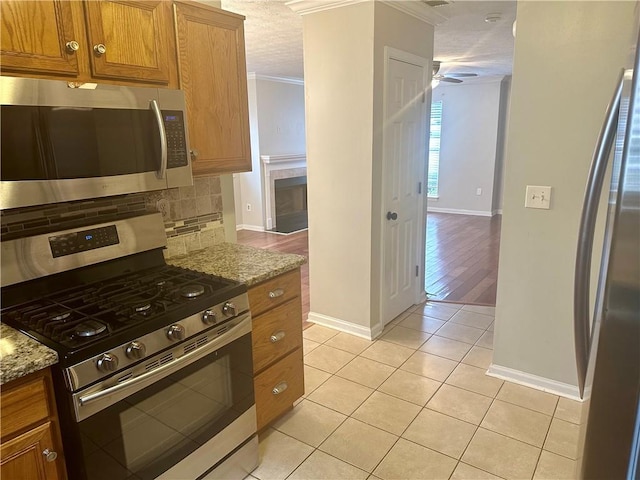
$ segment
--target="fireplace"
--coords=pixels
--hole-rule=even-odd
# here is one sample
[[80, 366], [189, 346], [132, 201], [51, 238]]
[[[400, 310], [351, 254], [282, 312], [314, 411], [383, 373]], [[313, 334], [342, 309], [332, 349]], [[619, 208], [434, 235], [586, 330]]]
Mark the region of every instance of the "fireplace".
[[282, 233], [289, 233], [307, 228], [308, 226], [307, 203], [307, 176], [299, 176], [275, 180], [275, 204], [276, 220], [273, 230]]
[[[307, 204], [306, 187], [306, 181], [307, 171], [305, 154], [290, 154], [286, 155], [261, 155], [263, 171], [264, 199], [266, 226], [266, 230], [287, 233], [306, 228], [306, 208]], [[280, 199], [276, 199], [276, 190], [281, 190]], [[285, 218], [278, 219], [278, 215], [282, 216], [284, 211]], [[281, 205], [278, 211], [277, 207], [278, 201]]]

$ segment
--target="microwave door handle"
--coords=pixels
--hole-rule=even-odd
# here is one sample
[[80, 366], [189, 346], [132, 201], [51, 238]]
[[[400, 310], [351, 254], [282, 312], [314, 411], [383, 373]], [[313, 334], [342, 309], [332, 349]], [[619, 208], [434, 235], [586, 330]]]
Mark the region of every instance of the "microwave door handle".
[[157, 179], [164, 179], [166, 174], [168, 157], [167, 159], [167, 145], [166, 134], [165, 130], [164, 123], [161, 111], [156, 100], [155, 99], [150, 101], [150, 108], [153, 112], [157, 122], [158, 130], [160, 137], [161, 157], [160, 168], [156, 173]]
[[592, 250], [599, 202], [612, 147], [615, 139], [622, 92], [624, 69], [620, 75], [618, 83], [612, 99], [607, 108], [605, 120], [598, 137], [589, 172], [584, 198], [578, 237], [574, 283], [574, 333], [575, 351], [580, 397], [583, 397], [588, 366], [590, 343], [589, 299]]

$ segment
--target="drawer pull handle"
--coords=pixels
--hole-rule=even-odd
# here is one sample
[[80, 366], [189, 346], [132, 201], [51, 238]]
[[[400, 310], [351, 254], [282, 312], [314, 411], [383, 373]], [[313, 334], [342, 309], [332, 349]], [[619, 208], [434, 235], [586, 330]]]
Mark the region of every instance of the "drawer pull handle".
[[270, 339], [271, 343], [275, 343], [281, 340], [285, 337], [286, 333], [284, 333], [286, 332], [281, 330], [274, 333], [270, 336]]
[[273, 388], [272, 392], [274, 395], [278, 395], [284, 392], [288, 387], [288, 385], [286, 381], [282, 381]]
[[269, 292], [269, 298], [273, 299], [281, 296], [285, 293], [284, 289], [280, 288], [278, 288], [274, 290]]
[[56, 460], [58, 455], [56, 451], [50, 451], [49, 449], [45, 449], [42, 453], [45, 458], [46, 462], [52, 462]]

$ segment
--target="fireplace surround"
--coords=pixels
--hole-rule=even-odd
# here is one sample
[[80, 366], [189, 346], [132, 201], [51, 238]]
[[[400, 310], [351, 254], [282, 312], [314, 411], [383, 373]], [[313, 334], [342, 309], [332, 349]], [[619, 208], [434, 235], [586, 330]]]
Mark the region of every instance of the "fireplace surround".
[[281, 154], [277, 155], [261, 155], [262, 168], [263, 174], [264, 198], [266, 229], [270, 231], [277, 228], [276, 221], [276, 202], [275, 193], [276, 189], [275, 184], [275, 180], [291, 179], [297, 177], [306, 177], [307, 173], [306, 162], [306, 154]]

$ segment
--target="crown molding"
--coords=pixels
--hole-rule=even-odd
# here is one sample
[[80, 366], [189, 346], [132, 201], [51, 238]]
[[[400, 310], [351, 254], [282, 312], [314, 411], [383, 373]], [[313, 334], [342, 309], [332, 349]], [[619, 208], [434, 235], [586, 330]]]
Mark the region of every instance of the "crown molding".
[[383, 4], [387, 5], [433, 26], [436, 26], [446, 21], [448, 18], [440, 13], [433, 7], [428, 6], [419, 0], [380, 0]]
[[254, 72], [249, 72], [246, 77], [250, 80], [264, 80], [276, 82], [283, 83], [298, 85], [304, 85], [304, 79], [289, 77], [282, 77], [266, 75], [258, 74]]
[[368, 2], [373, 0], [290, 0], [284, 4], [300, 15], [305, 15], [319, 12], [333, 9], [345, 6]]
[[[442, 23], [447, 20], [447, 17], [437, 12], [435, 8], [430, 7], [419, 0], [377, 0], [382, 3], [431, 25], [435, 26]], [[290, 0], [284, 4], [300, 15], [305, 15], [356, 4], [376, 1], [374, 0]]]

